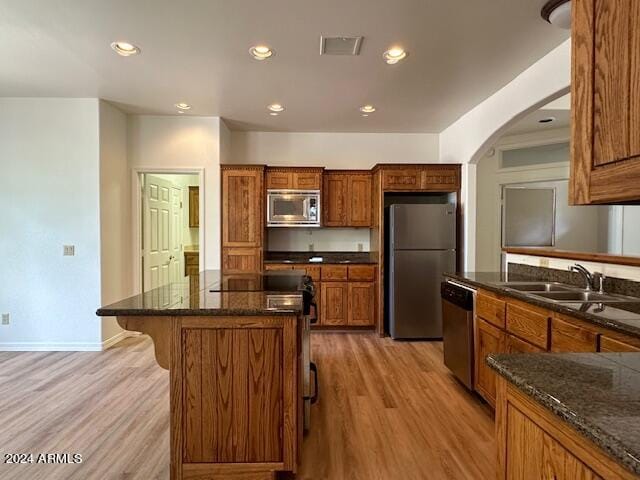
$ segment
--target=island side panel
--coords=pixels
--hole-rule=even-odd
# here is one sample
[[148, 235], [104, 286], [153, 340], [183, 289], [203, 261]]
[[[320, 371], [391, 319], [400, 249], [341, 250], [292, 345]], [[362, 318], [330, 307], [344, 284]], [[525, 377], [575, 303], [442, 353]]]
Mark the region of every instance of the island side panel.
[[298, 419], [297, 411], [301, 401], [298, 397], [298, 350], [297, 317], [293, 316], [237, 317], [205, 317], [185, 316], [180, 319], [180, 334], [175, 343], [172, 357], [180, 357], [181, 364], [171, 392], [181, 398], [172, 400], [172, 431], [181, 430], [172, 434], [172, 458], [176, 458], [175, 465], [181, 464], [179, 475], [172, 469], [172, 478], [227, 478], [238, 474], [296, 470]]

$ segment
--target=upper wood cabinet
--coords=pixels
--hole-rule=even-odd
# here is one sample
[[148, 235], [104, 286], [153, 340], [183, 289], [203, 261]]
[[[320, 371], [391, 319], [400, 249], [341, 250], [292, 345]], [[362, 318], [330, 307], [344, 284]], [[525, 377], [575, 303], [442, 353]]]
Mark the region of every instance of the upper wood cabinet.
[[574, 204], [595, 204], [640, 201], [640, 2], [636, 0], [574, 0], [572, 4], [573, 16], [572, 43], [572, 145], [570, 201]]
[[189, 228], [199, 228], [199, 187], [195, 186], [189, 186]]
[[382, 191], [427, 191], [454, 192], [460, 189], [460, 165], [437, 164], [417, 165], [399, 165], [385, 164], [375, 167], [381, 169], [382, 173]]
[[222, 183], [222, 270], [226, 273], [237, 273], [260, 272], [262, 268], [262, 252], [264, 237], [264, 167], [258, 166], [238, 166], [224, 165], [221, 170]]
[[322, 173], [323, 169], [318, 167], [268, 167], [266, 170], [266, 189], [286, 189], [309, 190], [320, 190], [322, 185]]
[[330, 227], [370, 227], [372, 223], [372, 176], [370, 172], [350, 171], [326, 171], [323, 180], [323, 195], [322, 199], [323, 211], [323, 225]]

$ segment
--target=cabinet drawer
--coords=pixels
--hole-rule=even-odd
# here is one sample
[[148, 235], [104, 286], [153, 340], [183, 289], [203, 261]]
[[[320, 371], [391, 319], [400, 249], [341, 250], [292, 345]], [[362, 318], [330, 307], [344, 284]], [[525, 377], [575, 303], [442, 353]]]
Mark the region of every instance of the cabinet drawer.
[[270, 271], [294, 270], [294, 266], [290, 264], [274, 264], [270, 263], [264, 265], [264, 270], [269, 271]]
[[375, 277], [375, 266], [363, 265], [356, 266], [348, 266], [348, 277], [349, 281], [359, 281], [363, 282], [374, 281]]
[[490, 323], [502, 328], [505, 328], [505, 315], [506, 305], [504, 301], [497, 298], [486, 293], [478, 293], [476, 303], [476, 311], [477, 315]]
[[565, 320], [567, 317], [557, 315], [552, 319], [551, 326], [551, 346], [550, 350], [553, 352], [597, 352], [597, 333], [588, 329]]
[[548, 342], [549, 314], [539, 312], [528, 309], [521, 306], [509, 303], [506, 312], [506, 330], [511, 333], [545, 350], [547, 349]]
[[506, 353], [539, 353], [547, 351], [528, 342], [524, 341], [513, 335], [507, 333], [506, 338]]
[[347, 266], [339, 266], [336, 265], [332, 266], [321, 266], [321, 281], [346, 281], [348, 278], [348, 270]]
[[[308, 266], [304, 268], [306, 275], [310, 276], [313, 281], [317, 283], [318, 282], [320, 282], [321, 278], [321, 267], [317, 266]], [[317, 285], [316, 288], [318, 288]]]
[[629, 344], [619, 340], [608, 337], [604, 335], [600, 335], [600, 345], [599, 352], [640, 352], [640, 347]]

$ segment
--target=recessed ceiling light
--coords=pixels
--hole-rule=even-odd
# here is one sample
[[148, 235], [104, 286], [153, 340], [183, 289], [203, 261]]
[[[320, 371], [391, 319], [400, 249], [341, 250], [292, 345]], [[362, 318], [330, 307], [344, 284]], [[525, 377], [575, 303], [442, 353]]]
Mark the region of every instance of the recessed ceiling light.
[[275, 52], [269, 47], [264, 45], [259, 45], [251, 47], [249, 51], [253, 58], [257, 60], [264, 60], [269, 58], [273, 56]]
[[276, 103], [270, 105], [269, 104], [267, 108], [272, 112], [281, 112], [285, 110], [284, 106], [280, 104]]
[[544, 118], [537, 121], [542, 124], [551, 123], [555, 121], [557, 119], [554, 117], [548, 117]]
[[180, 110], [187, 110], [191, 109], [191, 106], [189, 104], [182, 102], [175, 104], [176, 105], [174, 106]]
[[122, 41], [116, 41], [111, 44], [111, 48], [117, 53], [122, 56], [126, 57], [138, 54], [141, 52], [140, 48], [130, 43]]
[[408, 54], [403, 48], [399, 47], [393, 47], [383, 53], [383, 58], [387, 64], [395, 64], [404, 59]]
[[370, 105], [365, 105], [361, 107], [360, 108], [359, 110], [364, 113], [372, 113], [376, 111], [376, 109], [374, 106]]

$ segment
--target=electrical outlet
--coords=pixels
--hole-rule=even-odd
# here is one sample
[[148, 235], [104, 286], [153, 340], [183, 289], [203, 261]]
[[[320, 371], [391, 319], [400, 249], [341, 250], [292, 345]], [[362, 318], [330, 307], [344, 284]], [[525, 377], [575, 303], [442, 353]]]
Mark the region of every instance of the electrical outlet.
[[358, 243], [358, 252], [362, 252], [363, 250], [363, 245], [362, 243]]
[[9, 325], [10, 321], [10, 314], [8, 313], [3, 313], [2, 316], [2, 325]]
[[549, 266], [549, 259], [547, 258], [541, 258], [539, 262], [541, 268], [542, 267], [548, 268]]
[[63, 256], [74, 256], [75, 254], [75, 246], [73, 245], [63, 245]]

